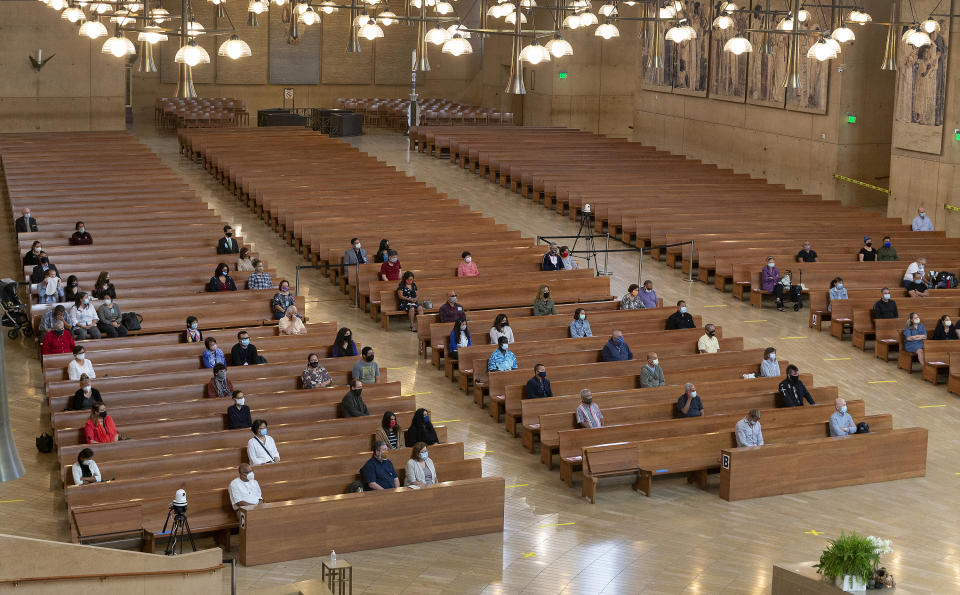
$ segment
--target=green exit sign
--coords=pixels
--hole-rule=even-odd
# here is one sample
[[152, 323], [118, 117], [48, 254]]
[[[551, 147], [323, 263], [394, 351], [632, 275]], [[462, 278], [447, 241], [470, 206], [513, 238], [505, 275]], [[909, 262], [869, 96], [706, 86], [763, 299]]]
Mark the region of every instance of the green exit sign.
[[847, 122], [852, 124], [857, 122], [856, 121], [857, 119], [856, 115], [851, 114], [847, 114]]
[[567, 79], [568, 77], [568, 73], [564, 71], [560, 72], [559, 71], [558, 77], [559, 75], [559, 79]]

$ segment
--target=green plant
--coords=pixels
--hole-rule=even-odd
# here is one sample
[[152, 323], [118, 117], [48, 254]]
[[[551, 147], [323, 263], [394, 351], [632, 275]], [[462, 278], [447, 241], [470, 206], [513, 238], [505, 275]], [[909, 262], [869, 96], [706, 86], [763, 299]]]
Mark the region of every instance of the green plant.
[[854, 532], [848, 535], [842, 533], [839, 538], [828, 540], [829, 545], [822, 553], [818, 564], [814, 565], [819, 574], [832, 578], [848, 575], [859, 577], [863, 582], [867, 582], [873, 575], [875, 566], [879, 561], [880, 555], [877, 551], [876, 546], [871, 540]]

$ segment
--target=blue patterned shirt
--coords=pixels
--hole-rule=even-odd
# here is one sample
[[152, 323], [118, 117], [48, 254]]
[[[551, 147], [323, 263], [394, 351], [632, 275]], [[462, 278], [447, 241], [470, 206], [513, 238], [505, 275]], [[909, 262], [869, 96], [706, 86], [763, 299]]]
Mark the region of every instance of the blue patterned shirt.
[[505, 352], [498, 348], [491, 355], [488, 360], [488, 371], [506, 371], [516, 369], [518, 366], [517, 360], [514, 354], [508, 350]]
[[272, 280], [269, 274], [265, 272], [261, 273], [254, 272], [249, 275], [247, 285], [248, 289], [253, 290], [271, 289], [273, 287]]

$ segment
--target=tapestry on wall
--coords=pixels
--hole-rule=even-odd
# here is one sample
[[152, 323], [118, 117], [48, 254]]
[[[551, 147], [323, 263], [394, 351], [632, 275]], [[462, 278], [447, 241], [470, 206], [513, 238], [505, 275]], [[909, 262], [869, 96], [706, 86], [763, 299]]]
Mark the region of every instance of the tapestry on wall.
[[[676, 44], [662, 39], [667, 29], [665, 21], [660, 21], [659, 26], [659, 31], [655, 34], [655, 23], [646, 23], [644, 27], [645, 34], [640, 39], [640, 48], [639, 65], [641, 73], [641, 88], [645, 90], [671, 92], [673, 86]], [[659, 36], [660, 54], [663, 64], [663, 68], [655, 68], [648, 64], [656, 37]]]
[[[269, 84], [318, 84], [320, 80], [320, 63], [323, 32], [319, 25], [299, 27], [299, 38], [290, 43], [290, 21], [292, 12], [290, 2], [280, 6], [271, 6], [268, 12], [269, 30]], [[260, 18], [262, 24], [264, 18], [262, 14]]]
[[[772, 107], [784, 107], [785, 103], [784, 82], [786, 71], [788, 36], [780, 34], [750, 33], [750, 39], [753, 49], [749, 61], [747, 83], [747, 103]], [[754, 23], [758, 29], [773, 29], [777, 22], [769, 16], [764, 16], [759, 23]], [[753, 9], [763, 8], [763, 4], [758, 2]]]
[[749, 28], [750, 22], [750, 13], [733, 12], [730, 16], [735, 24], [724, 31], [713, 30], [710, 36], [710, 71], [709, 96], [715, 99], [743, 103], [746, 96], [748, 64], [750, 53], [745, 53], [738, 56], [722, 50], [726, 42], [738, 32], [742, 32]]
[[673, 91], [679, 94], [706, 97], [708, 86], [710, 41], [711, 37], [712, 7], [709, 3], [698, 0], [683, 0], [684, 12], [689, 24], [697, 33], [697, 38], [681, 44], [674, 44], [668, 41], [664, 44], [673, 45], [675, 49], [673, 53], [675, 61], [674, 70]]
[[[816, 37], [801, 37], [799, 50], [798, 73], [801, 85], [799, 89], [785, 89], [786, 101], [786, 108], [790, 110], [820, 114], [826, 114], [829, 72], [832, 62], [807, 58], [806, 54], [812, 43], [816, 43]], [[802, 30], [818, 30], [822, 31], [831, 29], [832, 15], [831, 8], [820, 5], [810, 5], [809, 18], [798, 26]]]
[[[932, 44], [918, 48], [908, 44], [900, 43], [897, 63], [897, 80], [893, 134], [893, 145], [899, 148], [933, 154], [941, 154], [942, 145], [949, 46], [949, 19], [941, 16], [933, 16], [940, 26], [940, 31], [930, 34]], [[935, 2], [919, 2], [915, 9], [918, 14], [932, 10]], [[902, 32], [897, 31], [898, 42]]]

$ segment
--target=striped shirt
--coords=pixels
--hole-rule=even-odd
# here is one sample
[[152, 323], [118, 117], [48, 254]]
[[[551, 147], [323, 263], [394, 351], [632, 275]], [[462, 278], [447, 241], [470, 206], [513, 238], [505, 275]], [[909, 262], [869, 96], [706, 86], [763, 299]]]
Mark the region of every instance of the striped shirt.
[[603, 416], [599, 407], [594, 403], [587, 404], [581, 403], [576, 411], [577, 422], [583, 426], [589, 428], [598, 428], [603, 426]]

